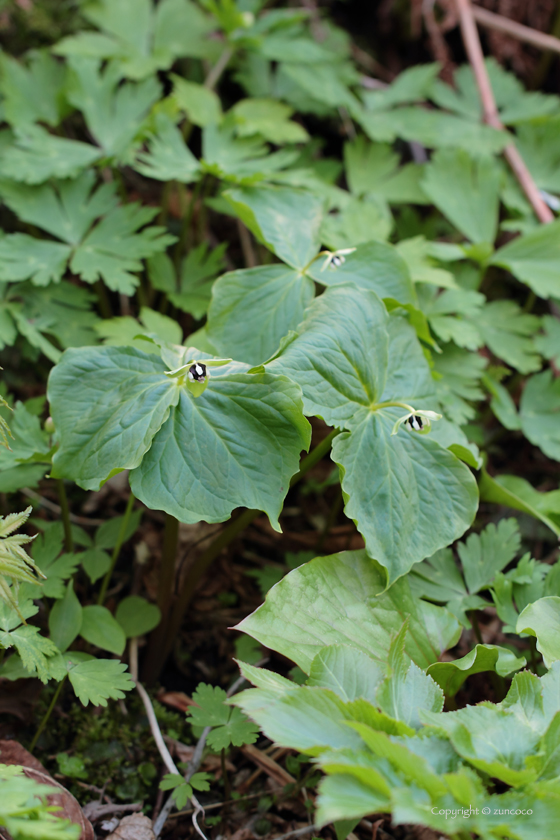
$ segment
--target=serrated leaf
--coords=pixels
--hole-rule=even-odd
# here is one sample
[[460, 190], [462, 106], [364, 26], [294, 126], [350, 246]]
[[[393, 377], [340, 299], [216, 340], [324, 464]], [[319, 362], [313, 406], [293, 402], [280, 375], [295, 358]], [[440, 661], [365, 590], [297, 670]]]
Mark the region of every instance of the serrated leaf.
[[97, 605], [90, 605], [83, 608], [80, 635], [92, 645], [119, 655], [123, 653], [126, 643], [126, 637], [122, 628], [107, 608]]
[[199, 179], [200, 173], [200, 165], [186, 144], [181, 133], [169, 116], [164, 113], [155, 115], [155, 132], [150, 135], [147, 144], [148, 151], [138, 153], [134, 168], [142, 174], [150, 178], [163, 181], [176, 180], [182, 183], [190, 183]]
[[86, 707], [90, 701], [93, 705], [107, 706], [107, 699], [123, 699], [125, 696], [124, 692], [134, 689], [134, 684], [129, 675], [125, 664], [117, 660], [109, 660], [93, 659], [88, 661], [80, 662], [68, 671], [69, 679], [80, 702]]
[[3, 149], [0, 165], [0, 176], [7, 179], [13, 178], [28, 184], [40, 184], [51, 178], [71, 178], [76, 176], [100, 157], [100, 150], [90, 144], [53, 135], [38, 125], [27, 125], [15, 130], [12, 142]]
[[541, 326], [544, 332], [544, 335], [537, 335], [534, 340], [535, 347], [538, 352], [558, 366], [560, 366], [560, 319], [553, 316], [545, 315], [541, 321]]
[[15, 646], [21, 658], [22, 663], [25, 669], [38, 677], [45, 684], [49, 678], [47, 658], [57, 654], [58, 650], [53, 642], [41, 635], [39, 628], [31, 625], [22, 625], [10, 631], [0, 630], [0, 643], [7, 648]]
[[545, 225], [541, 225], [534, 230], [518, 237], [495, 252], [490, 259], [490, 263], [508, 269], [516, 278], [525, 283], [540, 297], [547, 298], [560, 295], [560, 220], [557, 220]]
[[[384, 569], [362, 551], [351, 551], [316, 559], [292, 571], [269, 592], [263, 605], [237, 625], [237, 629], [249, 634], [266, 646], [293, 660], [307, 673], [315, 656], [327, 645], [348, 645], [362, 651], [374, 660], [384, 663], [387, 659], [392, 635], [401, 630], [403, 614], [410, 614], [409, 630], [405, 645], [406, 654], [422, 668], [437, 660], [443, 650], [454, 644], [459, 632], [459, 624], [446, 611], [413, 597], [408, 582], [404, 577], [385, 590]], [[296, 601], [299, 609], [294, 613], [293, 605]], [[347, 622], [349, 613], [353, 616], [352, 623]]]
[[235, 136], [233, 127], [225, 123], [218, 127], [212, 123], [203, 130], [203, 154], [200, 162], [202, 171], [225, 181], [235, 184], [252, 184], [272, 178], [296, 160], [298, 156], [297, 150], [285, 149], [269, 154], [268, 147], [259, 136], [239, 138]]
[[535, 506], [535, 499], [533, 493], [527, 493], [524, 484], [519, 484], [516, 476], [502, 476], [495, 478], [491, 477], [483, 467], [479, 483], [480, 496], [482, 500], [504, 505], [524, 512], [542, 521], [556, 534], [560, 537], [560, 524], [551, 519], [541, 505]]
[[176, 106], [186, 114], [190, 122], [201, 127], [214, 123], [219, 123], [222, 117], [222, 112], [220, 100], [216, 93], [203, 85], [185, 79], [172, 73], [171, 77], [174, 86], [172, 96]]
[[459, 425], [463, 425], [475, 416], [475, 408], [469, 403], [480, 401], [485, 397], [480, 385], [487, 362], [482, 355], [467, 352], [451, 344], [442, 348], [442, 353], [434, 356], [434, 371], [442, 377], [436, 380], [435, 385], [436, 394], [445, 413], [451, 420]]
[[[493, 158], [472, 159], [464, 149], [438, 151], [427, 166], [422, 181], [422, 189], [444, 215], [469, 239], [475, 243], [493, 243], [496, 237], [498, 218], [501, 168]], [[448, 189], [450, 182], [454, 184], [453, 190]]]
[[491, 523], [479, 534], [471, 534], [465, 542], [460, 542], [457, 547], [462, 564], [466, 583], [470, 593], [475, 594], [489, 585], [497, 572], [505, 568], [515, 557], [519, 549], [521, 541], [517, 521], [513, 519], [502, 519], [497, 526]]
[[73, 55], [68, 61], [72, 72], [67, 93], [70, 103], [83, 112], [90, 133], [101, 148], [104, 156], [115, 158], [120, 161], [129, 159], [137, 136], [143, 127], [149, 110], [160, 95], [160, 87], [155, 78], [151, 77], [137, 83], [128, 82], [120, 85], [121, 73], [118, 64], [109, 63], [104, 70], [100, 70], [100, 62], [94, 59]]
[[371, 193], [383, 198], [390, 203], [425, 203], [427, 199], [419, 184], [425, 168], [417, 164], [408, 164], [399, 168], [400, 158], [389, 144], [373, 143], [360, 136], [344, 145], [345, 169], [350, 191], [356, 195]]
[[529, 373], [539, 369], [541, 365], [539, 357], [536, 352], [532, 338], [539, 325], [539, 319], [535, 316], [523, 312], [519, 306], [512, 300], [500, 300], [487, 303], [473, 320], [473, 324], [477, 327], [484, 342], [494, 354], [522, 373]]
[[[257, 134], [276, 145], [281, 145], [287, 143], [302, 143], [310, 139], [306, 130], [300, 124], [289, 119], [293, 112], [292, 108], [285, 104], [274, 99], [257, 98], [239, 100], [228, 114], [228, 118], [233, 117], [237, 134], [241, 137], [252, 136]], [[216, 122], [215, 117], [212, 121]]]
[[4, 96], [4, 112], [6, 120], [12, 125], [17, 126], [28, 125], [37, 122], [43, 122], [53, 126], [58, 125], [62, 113], [65, 70], [47, 50], [39, 50], [30, 52], [27, 64], [23, 64], [4, 52], [0, 60], [1, 79], [0, 88]]
[[187, 711], [190, 721], [194, 726], [201, 727], [211, 726], [213, 730], [209, 733], [207, 741], [212, 748], [216, 750], [225, 749], [231, 745], [238, 746], [249, 743], [254, 743], [258, 734], [258, 728], [246, 718], [238, 708], [226, 706], [224, 702], [227, 698], [226, 692], [222, 689], [204, 684], [199, 685], [193, 695], [193, 700], [200, 708], [192, 705]]
[[[36, 286], [45, 286], [52, 282], [56, 283], [60, 281], [71, 253], [71, 249], [68, 245], [48, 240], [40, 240], [25, 234], [15, 233], [0, 237], [0, 279], [11, 283], [30, 279]], [[21, 332], [21, 324], [18, 311], [13, 310]]]

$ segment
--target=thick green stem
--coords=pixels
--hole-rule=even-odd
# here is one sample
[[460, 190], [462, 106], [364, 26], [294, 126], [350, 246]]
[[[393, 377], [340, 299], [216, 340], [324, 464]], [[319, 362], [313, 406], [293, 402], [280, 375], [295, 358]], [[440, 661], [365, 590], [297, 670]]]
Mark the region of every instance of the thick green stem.
[[383, 408], [394, 407], [399, 407], [404, 409], [412, 413], [416, 410], [411, 406], [403, 402], [389, 400], [391, 401], [387, 401], [371, 405], [371, 410], [373, 411], [378, 410]]
[[69, 509], [67, 496], [63, 479], [57, 479], [57, 486], [65, 538], [65, 552], [72, 552], [74, 547], [70, 518], [69, 517]]
[[[214, 560], [261, 512], [257, 510], [248, 509], [232, 520], [210, 545], [195, 561], [190, 568], [171, 613], [169, 623], [164, 635], [162, 647], [158, 647], [157, 663], [154, 657], [150, 657], [150, 661], [146, 665], [145, 682], [152, 683], [157, 679], [164, 663], [171, 652], [175, 640], [180, 630], [185, 613], [201, 578]], [[340, 430], [334, 429], [302, 460], [299, 472], [291, 479], [290, 486], [294, 486], [330, 450], [333, 440]]]
[[64, 684], [66, 680], [66, 675], [59, 684], [54, 694], [50, 704], [37, 730], [29, 748], [29, 752], [33, 753], [38, 740], [50, 718], [50, 717], [62, 690]]
[[98, 605], [103, 605], [108, 587], [116, 564], [119, 556], [121, 547], [125, 536], [135, 499], [134, 495], [131, 491], [130, 493], [126, 508], [124, 513], [116, 543], [113, 550], [110, 567], [105, 576], [102, 583], [98, 598]]

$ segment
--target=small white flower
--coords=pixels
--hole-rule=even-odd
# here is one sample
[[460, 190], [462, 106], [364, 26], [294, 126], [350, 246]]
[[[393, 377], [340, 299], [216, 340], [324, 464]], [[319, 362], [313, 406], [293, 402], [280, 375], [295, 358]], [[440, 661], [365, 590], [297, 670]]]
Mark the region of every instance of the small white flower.
[[426, 410], [413, 410], [396, 421], [392, 430], [391, 435], [396, 435], [401, 425], [404, 425], [408, 431], [413, 431], [419, 434], [428, 434], [431, 429], [431, 423], [441, 419], [442, 415], [432, 411]]
[[345, 262], [345, 255], [352, 253], [357, 249], [355, 248], [349, 248], [347, 249], [340, 249], [333, 252], [327, 252], [327, 256], [321, 270], [321, 272], [327, 269], [328, 267], [337, 268]]

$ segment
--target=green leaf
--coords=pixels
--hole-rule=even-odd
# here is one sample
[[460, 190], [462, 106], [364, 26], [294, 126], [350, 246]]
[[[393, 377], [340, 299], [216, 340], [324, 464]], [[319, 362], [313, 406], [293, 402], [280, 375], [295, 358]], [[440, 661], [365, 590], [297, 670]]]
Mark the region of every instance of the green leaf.
[[473, 290], [457, 289], [446, 289], [436, 296], [432, 294], [428, 300], [428, 294], [424, 294], [425, 303], [423, 309], [428, 318], [431, 327], [441, 341], [446, 342], [453, 341], [456, 345], [472, 350], [478, 349], [483, 344], [477, 325], [485, 299], [483, 295]]
[[224, 701], [228, 698], [226, 692], [220, 688], [200, 683], [193, 695], [193, 700], [198, 706], [190, 706], [187, 710], [187, 715], [192, 725], [203, 728], [208, 726], [213, 727], [207, 738], [208, 745], [217, 750], [225, 749], [231, 745], [238, 746], [256, 742], [258, 734], [258, 729], [239, 709], [226, 706]]
[[109, 63], [104, 70], [100, 70], [100, 62], [94, 59], [73, 55], [69, 60], [71, 75], [68, 88], [68, 98], [71, 104], [82, 111], [89, 131], [102, 150], [104, 156], [113, 157], [120, 161], [129, 159], [138, 134], [143, 127], [150, 108], [160, 96], [160, 87], [155, 78], [151, 77], [137, 83], [121, 83], [121, 71], [117, 64]]
[[560, 267], [560, 219], [548, 224], [538, 226], [535, 230], [518, 237], [495, 252], [490, 259], [490, 263], [507, 269], [519, 280], [527, 284], [539, 297], [548, 298], [552, 296], [560, 297], [560, 283], [559, 279]]
[[285, 143], [301, 143], [309, 140], [309, 136], [306, 130], [299, 124], [289, 119], [294, 110], [287, 105], [274, 99], [258, 98], [239, 100], [228, 113], [228, 118], [233, 117], [237, 134], [242, 137], [251, 136], [257, 134], [276, 145], [281, 145]]
[[73, 581], [69, 580], [65, 595], [54, 604], [49, 615], [49, 630], [52, 641], [61, 652], [65, 652], [80, 633], [82, 624], [82, 607], [75, 593]]
[[85, 551], [82, 555], [81, 560], [81, 564], [88, 576], [92, 584], [104, 576], [109, 569], [111, 564], [111, 559], [106, 551], [96, 548], [92, 548]]
[[134, 684], [126, 670], [128, 666], [117, 660], [90, 659], [92, 660], [80, 662], [70, 669], [68, 675], [77, 697], [85, 707], [90, 702], [94, 705], [107, 706], [107, 699], [123, 699], [125, 696], [124, 692], [134, 689]]
[[[475, 482], [469, 470], [448, 451], [428, 437], [407, 434], [391, 435], [395, 422], [407, 412], [404, 408], [391, 406], [392, 401], [412, 401], [418, 395], [423, 402], [433, 389], [430, 373], [412, 330], [398, 317], [387, 318], [385, 309], [375, 294], [347, 286], [330, 288], [310, 305], [307, 317], [293, 339], [266, 368], [285, 373], [298, 381], [302, 388], [306, 413], [321, 416], [327, 423], [350, 430], [350, 434], [338, 435], [333, 444], [333, 460], [340, 465], [347, 515], [355, 520], [365, 539], [368, 552], [388, 569], [388, 584], [409, 570], [412, 565], [460, 536], [473, 519], [477, 503]], [[370, 464], [376, 464], [375, 475], [371, 474]]]
[[54, 457], [53, 471], [58, 476], [71, 478], [99, 486], [115, 468], [132, 468], [138, 465], [151, 444], [153, 437], [168, 417], [170, 408], [179, 398], [178, 390], [164, 374], [165, 365], [155, 357], [130, 348], [103, 348], [73, 349], [66, 351], [60, 364], [52, 370], [49, 380], [48, 395], [54, 422], [60, 436], [61, 445]]
[[442, 348], [442, 353], [434, 356], [433, 370], [442, 377], [435, 382], [435, 390], [440, 403], [446, 415], [455, 423], [462, 425], [475, 416], [475, 408], [469, 403], [481, 401], [484, 397], [484, 392], [479, 388], [483, 373], [488, 361], [481, 355], [465, 351], [450, 344]]
[[431, 258], [434, 243], [429, 242], [422, 236], [416, 236], [409, 239], [403, 239], [396, 245], [396, 249], [405, 261], [408, 267], [412, 280], [416, 283], [426, 283], [444, 288], [457, 288], [457, 284], [452, 273], [437, 266], [436, 262]]
[[481, 704], [477, 706], [469, 706], [456, 712], [438, 715], [428, 712], [422, 712], [423, 720], [446, 733], [458, 754], [479, 770], [499, 779], [512, 786], [518, 787], [532, 781], [536, 776], [536, 770], [526, 767], [526, 758], [534, 753], [541, 735], [512, 713], [495, 706]]
[[112, 58], [117, 60], [121, 74], [133, 79], [141, 79], [154, 74], [157, 70], [169, 68], [177, 57], [184, 56], [215, 59], [217, 46], [214, 41], [207, 40], [206, 36], [213, 27], [212, 22], [198, 6], [188, 0], [163, 0], [154, 7], [149, 0], [122, 0], [116, 5], [109, 0], [101, 0], [84, 8], [85, 16], [104, 33], [83, 31], [65, 38], [55, 46], [54, 51], [63, 56], [88, 56], [101, 59]]
[[203, 85], [189, 81], [171, 73], [171, 79], [174, 85], [172, 97], [177, 107], [185, 113], [191, 123], [202, 127], [214, 123], [220, 123], [222, 116], [221, 103], [216, 93]]
[[187, 146], [181, 133], [169, 116], [163, 112], [155, 115], [155, 131], [148, 139], [148, 151], [138, 153], [134, 168], [142, 174], [150, 178], [163, 181], [176, 180], [183, 183], [190, 183], [199, 179], [200, 173], [200, 167], [199, 163]]
[[54, 126], [59, 124], [62, 113], [64, 100], [63, 93], [65, 70], [47, 50], [39, 50], [29, 53], [27, 66], [5, 53], [1, 55], [0, 64], [1, 78], [0, 89], [4, 97], [3, 105], [5, 118], [12, 126], [26, 126], [36, 122], [42, 122]]
[[398, 137], [408, 141], [415, 141], [430, 148], [462, 148], [473, 155], [481, 156], [499, 152], [510, 142], [510, 136], [505, 132], [501, 132], [484, 125], [477, 124], [465, 119], [438, 111], [412, 107], [404, 107], [389, 111], [363, 111], [355, 116], [368, 136], [375, 141], [391, 142]]
[[515, 558], [521, 543], [518, 524], [515, 519], [502, 519], [497, 526], [492, 522], [479, 534], [471, 534], [465, 542], [458, 543], [457, 547], [469, 593], [474, 594], [487, 587], [492, 581], [496, 573], [506, 567]]
[[[405, 613], [411, 616], [405, 647], [406, 654], [422, 668], [437, 660], [443, 650], [453, 645], [458, 637], [458, 623], [444, 610], [413, 597], [407, 578], [402, 578], [386, 590], [384, 569], [362, 551], [354, 551], [318, 558], [292, 571], [270, 590], [263, 605], [239, 624], [236, 628], [255, 638], [264, 645], [293, 660], [307, 673], [315, 657], [323, 647], [333, 645], [348, 645], [361, 651], [381, 664], [387, 661], [392, 635], [400, 631]], [[294, 603], [299, 604], [296, 612], [293, 608]]]
[[518, 126], [515, 142], [538, 187], [556, 193], [560, 188], [560, 151], [557, 145], [558, 130], [560, 125], [560, 120], [557, 116], [544, 121], [531, 122]]
[[546, 596], [526, 606], [519, 616], [516, 626], [516, 633], [526, 633], [537, 638], [536, 646], [543, 656], [544, 663], [548, 669], [556, 661], [560, 659], [560, 596]]
[[481, 500], [503, 505], [522, 511], [542, 521], [556, 534], [560, 537], [560, 524], [552, 520], [543, 509], [543, 505], [535, 506], [535, 498], [533, 493], [527, 492], [526, 481], [519, 485], [517, 477], [511, 476], [501, 476], [494, 479], [483, 469], [480, 476], [479, 487]]
[[345, 702], [363, 698], [374, 704], [376, 700], [376, 692], [384, 675], [384, 670], [377, 661], [366, 654], [363, 650], [345, 645], [331, 645], [323, 648], [316, 654], [311, 663], [307, 684], [313, 686], [329, 689], [339, 696]]
[[169, 299], [173, 305], [193, 315], [196, 320], [201, 319], [207, 312], [210, 304], [215, 279], [224, 269], [224, 254], [228, 243], [224, 243], [213, 250], [209, 250], [208, 244], [204, 242], [190, 250], [181, 265], [180, 280], [180, 291], [175, 293], [175, 281], [169, 295]]
[[117, 621], [123, 629], [127, 638], [133, 638], [148, 633], [152, 630], [159, 624], [161, 617], [161, 610], [154, 604], [149, 603], [146, 599], [135, 595], [130, 595], [119, 602], [115, 615]]
[[527, 380], [522, 394], [520, 406], [520, 417], [522, 430], [531, 443], [537, 446], [549, 457], [560, 461], [560, 379], [555, 378], [553, 371], [549, 369], [532, 376]]
[[126, 636], [120, 625], [106, 608], [98, 605], [90, 605], [83, 608], [80, 635], [92, 645], [119, 655], [123, 653], [126, 643]]
[[[464, 149], [455, 150], [441, 150], [436, 153], [427, 167], [422, 182], [422, 189], [444, 215], [469, 239], [475, 243], [493, 243], [496, 238], [501, 180], [501, 169], [493, 158], [472, 159]], [[448, 189], [450, 182], [454, 185], [453, 190]]]
[[385, 714], [417, 730], [421, 727], [420, 711], [442, 712], [444, 697], [440, 688], [429, 675], [422, 670], [405, 655], [404, 649], [408, 628], [408, 620], [403, 626], [392, 642], [389, 650], [387, 675], [377, 690], [377, 703]]
[[323, 220], [320, 230], [321, 241], [332, 250], [351, 248], [374, 239], [385, 241], [390, 236], [393, 226], [393, 218], [386, 201], [372, 194], [360, 199], [351, 198], [342, 205], [339, 212], [328, 214]]
[[523, 668], [526, 663], [525, 657], [518, 658], [508, 649], [493, 645], [477, 644], [474, 649], [464, 656], [451, 662], [441, 662], [430, 665], [427, 672], [432, 678], [440, 686], [447, 697], [453, 697], [468, 677], [481, 672], [494, 671], [503, 677], [509, 676], [512, 672]]
[[47, 658], [59, 653], [54, 643], [40, 634], [39, 628], [31, 625], [22, 625], [10, 631], [0, 630], [0, 644], [6, 648], [15, 646], [21, 658], [22, 663], [25, 669], [35, 675], [45, 684], [49, 679]]
[[381, 298], [391, 298], [403, 304], [416, 304], [417, 300], [406, 263], [392, 245], [375, 241], [359, 244], [352, 253], [345, 255], [342, 264], [336, 266], [331, 262], [327, 265], [327, 258], [315, 260], [306, 273], [321, 285], [330, 286], [351, 283], [360, 288], [372, 290]]
[[314, 283], [298, 271], [276, 264], [231, 272], [224, 275], [214, 284], [212, 298], [208, 314], [207, 334], [217, 352], [232, 356], [242, 361], [255, 365], [269, 359], [278, 348], [282, 339], [303, 320], [305, 307], [314, 297]]
[[[107, 549], [114, 548], [119, 540], [122, 525], [125, 516], [118, 516], [106, 521], [97, 529], [94, 540], [96, 549]], [[128, 519], [121, 543], [126, 543], [133, 535], [139, 527], [142, 511], [140, 508], [132, 512]]]
[[11, 178], [30, 184], [40, 184], [51, 178], [71, 178], [76, 176], [100, 157], [100, 150], [93, 145], [52, 135], [39, 125], [28, 125], [15, 130], [13, 142], [2, 150], [2, 160], [0, 164], [0, 176], [7, 179]]
[[269, 149], [258, 136], [243, 138], [234, 137], [234, 127], [225, 123], [219, 127], [212, 124], [203, 129], [203, 154], [200, 162], [202, 171], [220, 179], [237, 184], [251, 184], [273, 177], [281, 170], [295, 161], [298, 155], [297, 151], [289, 149], [281, 150], [272, 154], [268, 154]]
[[[227, 519], [235, 507], [242, 506], [266, 511], [274, 528], [279, 530], [278, 516], [292, 476], [298, 469], [300, 452], [309, 446], [309, 425], [302, 415], [300, 388], [287, 378], [264, 373], [253, 374], [230, 372], [228, 367], [221, 367], [211, 376], [208, 388], [196, 399], [184, 389], [173, 386], [179, 401], [155, 438], [141, 465], [130, 476], [132, 491], [148, 506], [163, 509], [185, 522], [217, 522]], [[266, 458], [267, 470], [261, 470], [262, 458]], [[179, 497], [176, 491], [177, 485], [183, 489]]]
[[350, 191], [357, 196], [370, 193], [385, 199], [388, 203], [426, 203], [426, 197], [420, 185], [420, 181], [425, 168], [417, 164], [408, 164], [399, 168], [400, 158], [388, 143], [372, 143], [360, 135], [352, 141], [345, 144], [344, 151], [345, 170]]
[[302, 270], [315, 255], [320, 248], [319, 229], [324, 209], [324, 202], [322, 198], [307, 191], [285, 187], [267, 186], [228, 190], [224, 195], [239, 217], [261, 242], [291, 267]]
[[[67, 261], [71, 253], [71, 248], [67, 245], [53, 241], [36, 239], [26, 234], [15, 233], [0, 237], [0, 280], [11, 282], [30, 279], [36, 286], [44, 286], [52, 282], [59, 282], [65, 270]], [[22, 333], [22, 320], [17, 310], [13, 312], [19, 328]]]
[[491, 395], [490, 406], [494, 414], [504, 427], [510, 430], [514, 430], [521, 429], [521, 423], [516, 406], [507, 388], [500, 382], [490, 372], [483, 375], [481, 380], [484, 386]]
[[552, 361], [557, 367], [560, 366], [560, 319], [546, 314], [541, 320], [541, 326], [545, 335], [539, 335], [535, 337], [534, 343], [536, 350], [546, 358]]
[[494, 354], [522, 373], [527, 373], [540, 369], [541, 362], [539, 357], [536, 353], [532, 337], [539, 326], [539, 319], [535, 316], [522, 312], [521, 308], [512, 300], [501, 300], [487, 303], [473, 322], [479, 331], [484, 342]]

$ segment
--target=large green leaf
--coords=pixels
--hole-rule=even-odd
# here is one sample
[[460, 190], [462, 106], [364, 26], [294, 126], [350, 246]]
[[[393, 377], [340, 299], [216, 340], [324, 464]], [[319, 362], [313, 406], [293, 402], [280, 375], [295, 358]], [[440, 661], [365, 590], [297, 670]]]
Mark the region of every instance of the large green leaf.
[[540, 494], [531, 487], [527, 488], [527, 482], [515, 476], [501, 476], [494, 478], [483, 469], [479, 481], [480, 496], [482, 500], [499, 504], [527, 513], [543, 522], [560, 538], [560, 524], [549, 517], [550, 510], [545, 500], [538, 498], [547, 494]]
[[65, 68], [46, 50], [37, 50], [28, 53], [27, 64], [21, 63], [6, 53], [2, 54], [0, 61], [1, 76], [0, 89], [4, 97], [4, 112], [6, 120], [13, 126], [26, 126], [36, 122], [43, 122], [55, 127], [59, 123], [64, 102], [63, 95], [63, 88], [65, 76]]
[[54, 458], [53, 475], [71, 478], [87, 486], [99, 486], [113, 470], [133, 468], [139, 465], [155, 435], [169, 415], [170, 407], [179, 401], [179, 392], [174, 383], [165, 376], [165, 365], [158, 358], [127, 347], [69, 349], [49, 375], [48, 396], [54, 421], [60, 437], [60, 446]]
[[323, 648], [318, 652], [311, 663], [307, 684], [314, 686], [330, 689], [344, 701], [351, 701], [362, 697], [375, 704], [377, 690], [383, 678], [385, 669], [380, 663], [357, 648], [346, 645], [331, 645]]
[[2, 159], [0, 163], [0, 176], [31, 184], [43, 183], [50, 178], [69, 178], [77, 176], [83, 169], [90, 165], [100, 157], [100, 150], [91, 144], [56, 136], [49, 133], [39, 125], [27, 125], [15, 131], [13, 142], [2, 149]]
[[553, 371], [549, 369], [531, 377], [527, 381], [521, 398], [520, 411], [521, 426], [526, 437], [552, 459], [560, 460], [560, 379], [554, 377]]
[[426, 672], [441, 686], [447, 697], [453, 697], [468, 677], [474, 674], [489, 671], [494, 671], [504, 678], [510, 675], [513, 671], [521, 669], [527, 663], [524, 657], [518, 658], [508, 649], [493, 645], [477, 644], [474, 649], [464, 656], [454, 661], [433, 663]]
[[560, 296], [560, 219], [545, 225], [540, 225], [536, 229], [517, 238], [496, 251], [489, 261], [493, 264], [501, 266], [509, 270], [515, 277], [528, 285], [540, 297]]
[[404, 304], [416, 304], [417, 300], [407, 265], [394, 246], [379, 241], [372, 241], [358, 245], [352, 253], [346, 255], [342, 264], [336, 266], [324, 259], [316, 260], [308, 269], [307, 274], [320, 284], [326, 286], [352, 283], [360, 288], [372, 290], [381, 298], [392, 298]]
[[518, 617], [516, 629], [516, 633], [526, 633], [537, 638], [537, 649], [542, 653], [545, 666], [550, 667], [554, 661], [560, 660], [560, 596], [547, 596], [527, 605]]
[[[285, 373], [301, 384], [306, 413], [321, 416], [326, 422], [350, 432], [338, 436], [333, 445], [333, 459], [341, 468], [347, 515], [354, 520], [365, 539], [368, 553], [388, 569], [388, 584], [409, 570], [411, 566], [461, 536], [473, 519], [477, 505], [476, 483], [468, 468], [434, 439], [405, 432], [392, 436], [394, 422], [408, 410], [401, 405], [414, 401], [417, 408], [437, 405], [429, 369], [413, 331], [399, 316], [389, 318], [384, 307], [375, 293], [347, 285], [331, 287], [309, 306], [307, 316], [294, 339], [286, 345], [266, 369]], [[463, 443], [457, 439], [448, 439], [444, 445]], [[401, 406], [384, 405], [395, 401]]]
[[438, 660], [441, 652], [456, 643], [459, 633], [459, 624], [447, 611], [412, 597], [407, 578], [402, 578], [386, 590], [384, 569], [363, 551], [354, 551], [318, 558], [292, 571], [269, 591], [264, 604], [236, 627], [249, 634], [266, 646], [281, 653], [295, 662], [308, 673], [316, 656], [325, 645], [348, 645], [362, 651], [381, 664], [387, 661], [392, 637], [400, 630], [406, 617], [410, 616], [405, 648], [407, 654], [421, 669]]
[[303, 319], [305, 308], [314, 296], [314, 284], [309, 278], [297, 271], [286, 266], [277, 264], [230, 272], [224, 275], [214, 284], [207, 325], [208, 337], [218, 352], [254, 365], [266, 361], [278, 349], [281, 339], [299, 324]]
[[155, 116], [155, 131], [150, 137], [148, 143], [148, 152], [139, 152], [134, 168], [149, 178], [166, 181], [176, 180], [186, 184], [198, 179], [200, 172], [199, 163], [187, 146], [179, 129], [167, 114], [160, 113]]
[[298, 470], [300, 452], [309, 446], [309, 427], [301, 413], [301, 393], [298, 386], [286, 378], [269, 374], [228, 373], [226, 368], [219, 368], [204, 393], [195, 399], [183, 389], [176, 405], [138, 468], [131, 473], [131, 489], [148, 507], [162, 508], [184, 522], [218, 522], [227, 519], [234, 508], [242, 505], [263, 510], [268, 514], [274, 528], [280, 530], [278, 519], [291, 476]]
[[454, 150], [441, 150], [436, 153], [427, 167], [422, 183], [422, 189], [447, 218], [466, 236], [474, 243], [493, 243], [496, 236], [498, 218], [501, 169], [492, 158], [472, 159], [467, 152], [461, 149]]
[[303, 269], [315, 255], [320, 248], [319, 229], [324, 210], [324, 200], [310, 192], [287, 187], [266, 186], [268, 187], [250, 187], [230, 190], [224, 194], [236, 213], [258, 239], [262, 242], [286, 263], [296, 269]]
[[344, 151], [345, 170], [350, 191], [356, 195], [369, 193], [382, 197], [390, 203], [426, 203], [427, 199], [419, 184], [424, 171], [424, 166], [412, 163], [400, 168], [400, 156], [389, 144], [369, 142], [365, 137], [359, 136], [352, 141], [345, 144]]

